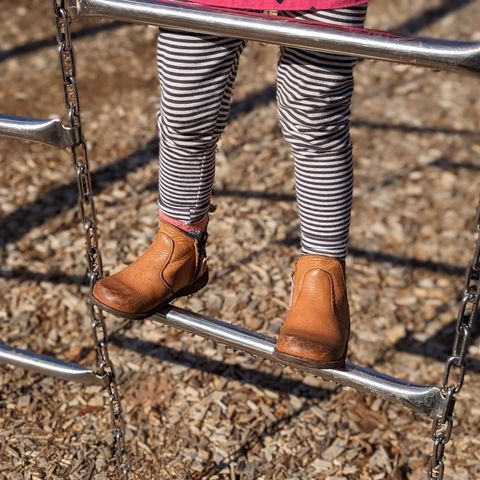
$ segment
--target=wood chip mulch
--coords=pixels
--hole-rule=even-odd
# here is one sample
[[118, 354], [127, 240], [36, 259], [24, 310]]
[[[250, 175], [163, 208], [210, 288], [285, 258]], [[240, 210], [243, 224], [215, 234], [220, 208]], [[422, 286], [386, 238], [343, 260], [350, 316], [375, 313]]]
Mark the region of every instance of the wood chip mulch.
[[[351, 127], [355, 149], [355, 183], [350, 254], [347, 263], [352, 315], [350, 361], [418, 383], [439, 384], [452, 341], [453, 327], [463, 287], [463, 271], [473, 253], [475, 208], [478, 201], [480, 161], [480, 101], [477, 78], [365, 60], [358, 65]], [[129, 323], [108, 316], [111, 354], [117, 369], [125, 414], [132, 479], [309, 479], [342, 480], [423, 479], [431, 447], [429, 422], [402, 407], [215, 346], [200, 338], [149, 322]], [[213, 279], [200, 294], [176, 303], [181, 306], [275, 336], [288, 308], [291, 269], [298, 253], [298, 221], [294, 199], [292, 161], [276, 120], [274, 94], [276, 47], [250, 43], [242, 61], [229, 125], [219, 147], [214, 202], [219, 206], [210, 223], [209, 257]], [[0, 141], [0, 342], [92, 366], [94, 361], [86, 303], [88, 291], [73, 173], [68, 155], [45, 146], [4, 139]], [[89, 145], [105, 269], [112, 273], [137, 257], [153, 237], [157, 223], [156, 212], [157, 153], [155, 115], [158, 98], [155, 65], [155, 28], [122, 24], [108, 25], [91, 20], [76, 22], [74, 31], [83, 33], [75, 40], [86, 139]], [[0, 479], [117, 479], [110, 453], [111, 435], [104, 391], [0, 366]], [[64, 112], [49, 1], [3, 2], [0, 12], [0, 112], [39, 118]], [[377, 0], [371, 4], [368, 23], [371, 28], [412, 30], [422, 35], [479, 41], [480, 2], [425, 0]], [[446, 478], [461, 480], [480, 478], [480, 381], [479, 342], [475, 339], [465, 385], [458, 399], [453, 437], [446, 450]]]

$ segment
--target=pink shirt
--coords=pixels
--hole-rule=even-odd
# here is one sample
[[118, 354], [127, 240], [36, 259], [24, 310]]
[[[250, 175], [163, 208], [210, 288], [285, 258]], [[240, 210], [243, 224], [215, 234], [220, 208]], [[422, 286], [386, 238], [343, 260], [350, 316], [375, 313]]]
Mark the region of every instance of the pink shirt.
[[196, 3], [213, 6], [233, 8], [259, 10], [308, 10], [312, 9], [319, 10], [323, 10], [350, 7], [368, 3], [368, 0], [193, 0]]

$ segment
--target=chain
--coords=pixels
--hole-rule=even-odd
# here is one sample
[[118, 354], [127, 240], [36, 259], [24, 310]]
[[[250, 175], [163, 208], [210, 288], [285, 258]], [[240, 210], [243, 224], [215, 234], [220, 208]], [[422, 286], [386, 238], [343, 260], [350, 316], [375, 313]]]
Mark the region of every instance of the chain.
[[464, 293], [457, 318], [455, 336], [452, 353], [446, 362], [441, 388], [445, 397], [445, 405], [442, 414], [433, 420], [432, 430], [433, 450], [428, 466], [428, 480], [442, 480], [444, 475], [444, 450], [451, 437], [453, 422], [453, 414], [455, 403], [455, 397], [460, 391], [463, 385], [466, 371], [466, 357], [470, 343], [472, 333], [475, 328], [478, 313], [480, 294], [480, 202], [477, 208], [476, 221], [477, 237], [474, 255], [472, 260], [467, 268]]
[[[64, 0], [52, 0], [57, 32], [57, 38], [64, 89], [65, 101], [71, 128], [78, 131], [79, 143], [69, 147], [76, 175], [79, 198], [79, 208], [86, 238], [86, 252], [90, 289], [103, 275], [103, 270], [101, 254], [99, 249], [91, 178], [86, 145], [82, 131], [74, 52], [71, 39], [70, 26], [70, 21]], [[128, 470], [125, 460], [124, 426], [120, 399], [113, 365], [109, 357], [107, 345], [108, 338], [106, 326], [102, 312], [90, 300], [89, 307], [91, 318], [92, 333], [97, 355], [97, 375], [105, 380], [108, 395], [114, 441], [114, 452], [118, 469], [121, 476], [126, 478]]]

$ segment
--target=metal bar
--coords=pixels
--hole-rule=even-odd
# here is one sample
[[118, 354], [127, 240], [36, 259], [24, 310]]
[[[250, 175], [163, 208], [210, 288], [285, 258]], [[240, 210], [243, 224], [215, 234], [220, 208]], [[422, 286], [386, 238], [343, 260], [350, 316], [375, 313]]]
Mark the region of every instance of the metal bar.
[[443, 410], [445, 400], [439, 388], [432, 386], [414, 384], [361, 367], [349, 364], [343, 369], [321, 369], [310, 367], [299, 367], [296, 363], [280, 360], [274, 356], [275, 339], [271, 338], [243, 328], [175, 307], [168, 306], [160, 312], [154, 315], [150, 319], [206, 338], [244, 352], [273, 361], [345, 386], [349, 386], [359, 391], [372, 394], [401, 405], [430, 418], [437, 418]]
[[480, 70], [480, 42], [466, 42], [400, 35], [387, 32], [358, 28], [341, 27], [252, 13], [240, 13], [216, 8], [163, 0], [70, 0], [71, 6], [68, 10], [72, 16], [95, 16], [190, 31], [271, 43], [327, 52], [414, 65], [443, 70], [451, 70], [479, 74]]
[[59, 119], [40, 119], [23, 117], [0, 114], [0, 136], [6, 136], [24, 140], [28, 140], [53, 146], [63, 149], [69, 146], [72, 146], [79, 143], [79, 134], [78, 129], [74, 129], [64, 126]]
[[104, 386], [106, 381], [108, 381], [107, 377], [103, 378], [96, 375], [95, 372], [80, 365], [67, 362], [48, 356], [39, 354], [26, 350], [16, 348], [6, 345], [0, 345], [0, 364], [7, 364], [20, 367], [27, 370], [58, 378], [65, 380], [72, 381], [86, 385], [97, 385]]

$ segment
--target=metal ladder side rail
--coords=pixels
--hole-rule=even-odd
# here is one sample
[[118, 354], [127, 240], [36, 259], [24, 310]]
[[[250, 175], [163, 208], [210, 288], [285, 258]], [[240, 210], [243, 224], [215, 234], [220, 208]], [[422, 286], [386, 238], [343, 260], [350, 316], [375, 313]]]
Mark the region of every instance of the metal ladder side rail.
[[299, 366], [297, 362], [289, 362], [274, 355], [275, 339], [238, 326], [172, 306], [167, 306], [149, 319], [205, 338], [239, 351], [272, 361], [335, 383], [353, 388], [358, 391], [370, 394], [403, 406], [429, 418], [435, 419], [444, 411], [446, 398], [438, 387], [427, 385], [418, 385], [359, 366], [348, 364], [342, 369], [328, 369], [314, 368], [306, 362], [304, 366]]
[[0, 114], [0, 136], [4, 136], [22, 140], [31, 141], [56, 147], [62, 149], [73, 146], [80, 141], [78, 129], [65, 126], [59, 118], [43, 119], [2, 114]]
[[53, 377], [86, 385], [96, 385], [104, 387], [108, 381], [107, 377], [98, 375], [92, 370], [75, 363], [65, 361], [52, 356], [45, 355], [3, 344], [0, 344], [0, 364], [10, 365], [22, 368], [29, 371]]
[[480, 75], [480, 42], [471, 42], [411, 36], [376, 30], [316, 24], [306, 21], [276, 17], [262, 14], [233, 12], [226, 9], [189, 4], [181, 1], [155, 0], [66, 0], [69, 14], [72, 18], [91, 16], [203, 33], [263, 42], [327, 52], [431, 68], [441, 70], [450, 70]]

